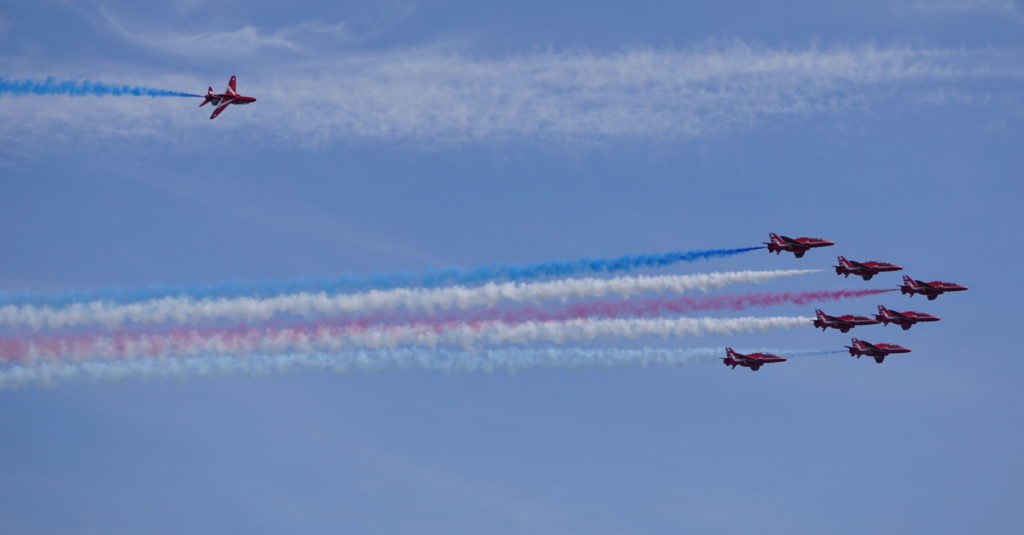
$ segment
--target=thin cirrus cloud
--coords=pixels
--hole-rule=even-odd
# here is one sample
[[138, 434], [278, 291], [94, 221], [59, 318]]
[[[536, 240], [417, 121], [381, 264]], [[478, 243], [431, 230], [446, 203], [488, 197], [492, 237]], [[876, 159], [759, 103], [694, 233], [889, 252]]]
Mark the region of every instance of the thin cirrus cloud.
[[[239, 92], [259, 97], [257, 104], [227, 111], [211, 124], [206, 114], [180, 102], [130, 101], [108, 98], [52, 99], [45, 114], [15, 98], [0, 99], [0, 139], [18, 142], [55, 133], [65, 137], [134, 135], [152, 132], [208, 133], [211, 127], [279, 142], [309, 146], [364, 140], [432, 145], [514, 140], [599, 141], [622, 139], [686, 140], [746, 129], [781, 119], [842, 114], [886, 107], [894, 103], [900, 106], [972, 105], [968, 99], [933, 99], [936, 93], [971, 92], [978, 82], [986, 82], [987, 91], [1008, 91], [1024, 74], [1023, 54], [1011, 49], [939, 49], [853, 45], [827, 47], [781, 48], [735, 42], [684, 48], [642, 48], [613, 51], [563, 50], [496, 57], [437, 47], [397, 50], [292, 60], [261, 72], [239, 73]], [[177, 90], [200, 88], [224, 81], [162, 74], [159, 80]], [[109, 82], [151, 78], [119, 74]]]
[[[999, 54], [901, 48], [851, 47], [793, 50], [735, 44], [701, 49], [643, 49], [606, 53], [568, 51], [500, 58], [480, 58], [458, 53], [392, 53], [382, 57], [350, 58], [306, 66], [313, 80], [300, 83], [268, 84], [267, 93], [316, 102], [314, 106], [290, 106], [280, 111], [268, 106], [266, 112], [291, 122], [291, 128], [308, 139], [357, 138], [398, 138], [460, 142], [482, 139], [547, 138], [587, 140], [615, 138], [692, 138], [754, 126], [769, 119], [862, 109], [892, 98], [893, 90], [903, 96], [979, 78], [1019, 77], [1019, 67]], [[301, 71], [290, 78], [301, 79]]]
[[310, 36], [325, 35], [342, 41], [350, 39], [344, 22], [331, 23], [314, 20], [305, 21], [268, 32], [251, 25], [244, 25], [235, 29], [189, 33], [137, 29], [125, 23], [109, 10], [101, 9], [99, 15], [104, 27], [126, 41], [162, 52], [180, 56], [197, 58], [214, 57], [228, 50], [233, 57], [250, 56], [270, 50], [284, 51], [296, 54], [308, 53], [308, 47], [303, 44]]
[[917, 10], [931, 11], [970, 12], [989, 13], [999, 15], [1006, 15], [1019, 22], [1024, 20], [1024, 8], [1018, 0], [914, 0], [907, 6]]

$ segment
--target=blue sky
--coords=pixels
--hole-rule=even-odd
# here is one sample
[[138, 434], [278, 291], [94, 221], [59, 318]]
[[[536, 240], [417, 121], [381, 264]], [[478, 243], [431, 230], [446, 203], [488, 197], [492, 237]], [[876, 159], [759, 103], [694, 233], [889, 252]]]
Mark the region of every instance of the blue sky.
[[[868, 314], [877, 303], [938, 314], [944, 321], [904, 331], [875, 327], [861, 335], [914, 348], [879, 365], [843, 355], [803, 357], [753, 373], [716, 366], [475, 374], [410, 373], [337, 375], [324, 373], [69, 385], [1, 392], [0, 517], [9, 533], [351, 532], [372, 533], [812, 533], [1012, 531], [1023, 479], [1020, 378], [1014, 266], [1020, 265], [1024, 5], [1017, 1], [784, 2], [767, 9], [761, 2], [659, 3], [295, 2], [283, 7], [185, 1], [156, 6], [12, 1], [0, 11], [0, 76], [103, 80], [198, 92], [238, 74], [240, 91], [261, 100], [210, 121], [194, 100], [0, 96], [0, 291], [295, 277], [756, 245], [770, 232], [831, 238], [840, 245], [797, 259], [757, 253], [669, 270], [676, 273], [736, 269], [825, 268], [839, 255], [900, 263], [916, 278], [958, 281], [972, 290], [930, 302], [894, 296], [829, 305], [838, 312]], [[848, 337], [809, 329], [701, 339], [601, 340], [608, 346], [840, 348]], [[898, 276], [882, 276], [868, 283], [823, 274], [773, 283], [772, 289], [889, 287]], [[782, 307], [780, 314], [807, 315], [806, 307]]]

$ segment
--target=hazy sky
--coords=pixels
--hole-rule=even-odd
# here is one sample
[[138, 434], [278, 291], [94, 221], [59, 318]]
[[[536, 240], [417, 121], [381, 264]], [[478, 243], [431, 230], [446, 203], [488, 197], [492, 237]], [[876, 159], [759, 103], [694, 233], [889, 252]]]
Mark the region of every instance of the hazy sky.
[[[797, 358], [753, 372], [716, 365], [463, 374], [421, 372], [342, 375], [318, 372], [187, 380], [144, 380], [0, 391], [0, 531], [14, 533], [608, 533], [722, 533], [1007, 532], [1017, 527], [1023, 477], [1019, 348], [1015, 266], [1020, 265], [1024, 108], [1024, 4], [1015, 0], [816, 2], [292, 2], [279, 7], [241, 2], [170, 1], [161, 6], [12, 0], [0, 7], [0, 77], [104, 81], [199, 93], [237, 74], [239, 91], [260, 100], [210, 120], [195, 98], [0, 96], [0, 291], [67, 289], [359, 273], [757, 245], [771, 232], [833, 239], [839, 245], [797, 258], [756, 253], [664, 270], [671, 273], [742, 269], [829, 268], [836, 256], [897, 262], [914, 278], [959, 281], [972, 289], [931, 302], [893, 294], [823, 306], [828, 312], [869, 314], [878, 303], [940, 315], [942, 322], [911, 329], [867, 327], [855, 335], [914, 348], [879, 365], [842, 354]], [[601, 340], [589, 346], [841, 348], [850, 336], [802, 330], [692, 339]], [[882, 275], [867, 283], [825, 272], [750, 290], [894, 287], [900, 275]], [[772, 308], [763, 314], [808, 315], [814, 306]]]

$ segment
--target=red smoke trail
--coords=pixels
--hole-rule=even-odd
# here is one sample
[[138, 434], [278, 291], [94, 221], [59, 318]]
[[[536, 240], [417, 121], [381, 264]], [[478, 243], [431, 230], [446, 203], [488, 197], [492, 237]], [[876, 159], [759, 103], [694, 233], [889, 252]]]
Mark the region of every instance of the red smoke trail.
[[470, 323], [481, 321], [501, 321], [507, 323], [516, 323], [528, 321], [561, 321], [586, 318], [649, 317], [668, 313], [677, 314], [715, 310], [743, 310], [748, 308], [792, 304], [802, 305], [807, 303], [830, 301], [874, 295], [894, 291], [890, 289], [850, 290], [776, 293], [752, 293], [737, 295], [635, 299], [631, 300], [605, 300], [573, 304], [555, 308], [525, 307], [510, 309], [495, 308], [474, 312], [435, 314], [431, 318]]
[[31, 344], [38, 356], [57, 357], [64, 355], [86, 356], [101, 353], [109, 357], [125, 357], [162, 354], [175, 348], [183, 349], [218, 337], [227, 347], [243, 347], [257, 345], [260, 339], [269, 336], [282, 336], [289, 340], [319, 334], [335, 336], [341, 334], [380, 330], [397, 325], [416, 326], [426, 331], [439, 332], [461, 325], [480, 328], [492, 323], [552, 322], [591, 318], [647, 317], [717, 310], [743, 310], [748, 308], [793, 304], [799, 305], [875, 295], [897, 290], [887, 289], [851, 290], [771, 293], [752, 293], [733, 295], [595, 301], [550, 307], [493, 308], [471, 311], [455, 311], [433, 314], [379, 313], [357, 318], [343, 318], [290, 325], [279, 322], [228, 327], [184, 328], [176, 327], [141, 333], [123, 330], [113, 332], [42, 336], [26, 338], [0, 338], [0, 361], [19, 361], [28, 358]]

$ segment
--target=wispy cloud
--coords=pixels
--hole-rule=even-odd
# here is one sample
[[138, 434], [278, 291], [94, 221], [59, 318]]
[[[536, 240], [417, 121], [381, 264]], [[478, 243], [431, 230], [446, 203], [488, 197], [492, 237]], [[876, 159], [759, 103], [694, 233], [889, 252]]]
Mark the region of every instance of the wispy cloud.
[[234, 56], [252, 55], [267, 50], [281, 50], [298, 54], [307, 51], [302, 40], [312, 35], [326, 35], [341, 40], [348, 39], [345, 22], [329, 23], [315, 20], [305, 21], [268, 32], [251, 25], [244, 25], [234, 29], [193, 33], [140, 29], [125, 23], [109, 10], [101, 9], [99, 13], [107, 28], [122, 38], [132, 43], [176, 55], [191, 57], [215, 57], [228, 51]]
[[[0, 99], [0, 140], [30, 139], [32, 133], [60, 131], [66, 136], [95, 135], [95, 124], [102, 123], [106, 134], [151, 130], [197, 135], [223, 129], [289, 143], [321, 145], [340, 140], [379, 140], [431, 145], [502, 140], [597, 141], [628, 138], [690, 139], [750, 128], [773, 120], [871, 109], [893, 103], [935, 106], [934, 91], [962, 88], [979, 81], [1018, 81], [1024, 73], [1020, 50], [966, 50], [863, 46], [792, 49], [762, 47], [739, 43], [684, 49], [632, 49], [609, 53], [558, 51], [492, 58], [436, 48], [393, 51], [310, 60], [275, 66], [270, 77], [240, 77], [239, 89], [260, 99], [254, 106], [228, 110], [212, 124], [203, 113], [173, 105], [126, 106], [103, 99], [48, 101], [45, 111], [20, 99]], [[205, 87], [210, 81], [163, 76], [180, 84], [159, 86], [182, 90]], [[10, 73], [14, 75], [40, 76], [54, 73]]]
[[1024, 21], [1024, 8], [1018, 0], [915, 0], [910, 3], [910, 7], [920, 10], [964, 12], [972, 11], [977, 12], [986, 12], [1010, 16], [1019, 21]]

